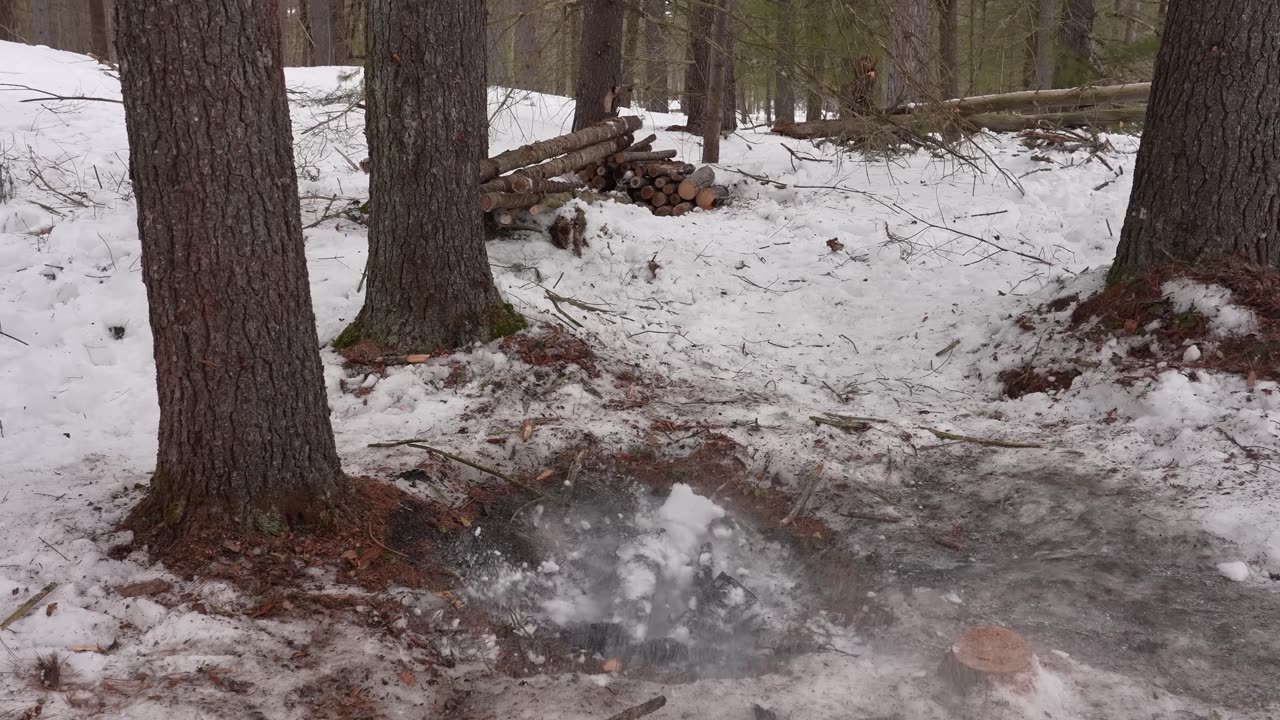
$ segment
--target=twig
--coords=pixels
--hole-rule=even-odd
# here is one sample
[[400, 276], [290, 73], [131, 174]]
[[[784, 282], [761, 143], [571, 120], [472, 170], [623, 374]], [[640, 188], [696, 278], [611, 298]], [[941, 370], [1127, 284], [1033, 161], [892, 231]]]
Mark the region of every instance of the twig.
[[29, 346], [29, 343], [24, 341], [1, 330], [0, 331], [0, 336], [4, 336], [25, 346]]
[[63, 96], [41, 89], [19, 84], [7, 83], [0, 83], [0, 87], [24, 90], [40, 93], [49, 96], [44, 98], [30, 98], [19, 101], [24, 103], [31, 102], [58, 101], [87, 101], [104, 102], [118, 104], [122, 104], [123, 100], [85, 96]]
[[822, 416], [810, 416], [810, 420], [819, 425], [825, 425], [851, 432], [863, 432], [872, 428], [868, 421], [871, 418], [859, 418], [837, 415], [828, 413]]
[[393, 549], [385, 545], [376, 539], [370, 525], [368, 532], [370, 540], [381, 548], [396, 555], [406, 559], [412, 561], [412, 558], [404, 553]]
[[55, 547], [46, 541], [41, 537], [37, 536], [37, 540], [38, 539], [47, 547], [52, 550], [65, 560], [65, 561], [70, 562], [69, 558]]
[[20, 619], [28, 613], [40, 602], [59, 586], [57, 582], [52, 582], [47, 585], [39, 592], [28, 600], [4, 620], [0, 625], [0, 631], [7, 629], [13, 623]]
[[786, 517], [780, 522], [780, 526], [786, 526], [795, 520], [804, 509], [808, 502], [816, 485], [824, 470], [824, 464], [819, 464], [814, 470], [801, 493], [796, 503]]
[[607, 720], [637, 720], [658, 710], [665, 706], [666, 702], [665, 696], [658, 696], [646, 702], [623, 711], [612, 716]]
[[404, 446], [426, 451], [453, 461], [473, 468], [540, 496], [545, 497], [545, 493], [534, 487], [494, 469], [458, 455], [430, 446], [423, 444], [421, 438], [408, 440], [385, 443], [371, 443], [368, 447], [386, 448]]
[[957, 339], [953, 341], [943, 349], [939, 351], [935, 354], [935, 357], [941, 357], [948, 354], [957, 347], [958, 347], [961, 341]]
[[1019, 443], [994, 439], [980, 438], [956, 434], [930, 428], [924, 428], [939, 439], [973, 443], [986, 446], [1017, 449], [1031, 449], [1042, 448], [1043, 446], [1039, 444]]

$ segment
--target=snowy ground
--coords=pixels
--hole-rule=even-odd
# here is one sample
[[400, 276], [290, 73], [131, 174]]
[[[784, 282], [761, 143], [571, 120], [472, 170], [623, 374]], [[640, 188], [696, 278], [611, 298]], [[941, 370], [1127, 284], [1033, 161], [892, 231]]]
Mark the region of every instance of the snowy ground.
[[[0, 207], [0, 616], [50, 582], [61, 583], [40, 608], [0, 634], [12, 663], [0, 675], [0, 717], [16, 717], [43, 701], [45, 717], [304, 717], [318, 686], [354, 687], [389, 717], [423, 717], [447, 702], [459, 717], [601, 718], [659, 693], [670, 701], [655, 717], [747, 718], [752, 702], [776, 709], [781, 717], [1275, 717], [1280, 664], [1280, 517], [1280, 468], [1243, 456], [1236, 445], [1276, 448], [1280, 413], [1275, 384], [1188, 370], [1196, 360], [1123, 381], [1106, 360], [1124, 347], [1071, 348], [1016, 319], [1052, 299], [1099, 289], [1124, 215], [1137, 141], [1117, 135], [1107, 157], [1030, 151], [1008, 136], [983, 139], [968, 162], [922, 154], [871, 160], [748, 130], [725, 140], [720, 175], [735, 181], [732, 207], [671, 219], [615, 203], [587, 207], [591, 248], [579, 259], [534, 236], [491, 242], [489, 252], [499, 287], [523, 314], [582, 336], [600, 356], [605, 374], [544, 378], [494, 345], [457, 356], [472, 381], [455, 388], [446, 361], [354, 378], [325, 350], [334, 429], [348, 470], [388, 479], [422, 459], [413, 451], [370, 450], [370, 441], [422, 436], [530, 477], [589, 435], [597, 447], [624, 450], [640, 443], [677, 456], [697, 440], [650, 429], [655, 419], [696, 426], [731, 437], [761, 483], [795, 490], [820, 462], [824, 477], [810, 506], [839, 532], [838, 547], [863, 559], [876, 600], [892, 612], [893, 623], [875, 636], [837, 627], [830, 646], [759, 678], [712, 677], [687, 683], [556, 673], [517, 682], [487, 669], [483, 636], [464, 639], [480, 650], [432, 684], [410, 684], [402, 673], [427, 671], [410, 647], [342, 620], [261, 621], [241, 613], [255, 601], [219, 583], [178, 583], [140, 553], [108, 555], [125, 537], [112, 528], [138, 496], [152, 462], [158, 413], [121, 106], [91, 101], [25, 102], [40, 93], [0, 86], [0, 160], [12, 175], [17, 196]], [[334, 207], [326, 197], [363, 197], [368, 181], [344, 159], [365, 157], [358, 115], [314, 126], [340, 108], [301, 102], [335, 87], [337, 71], [291, 69], [300, 182], [307, 226]], [[980, 622], [1009, 625], [1026, 635], [1039, 659], [1037, 691], [955, 700], [937, 685], [937, 656], [964, 628]], [[362, 227], [330, 218], [305, 230], [320, 339], [331, 340], [360, 307], [365, 241]], [[0, 43], [0, 80], [65, 95], [119, 98], [118, 84], [84, 56]], [[573, 113], [561, 98], [494, 94], [493, 150], [562, 133]], [[574, 551], [546, 542], [546, 577], [532, 622], [609, 616], [574, 580]], [[1082, 352], [1097, 362], [1061, 393], [1002, 400], [998, 372]], [[680, 543], [631, 538], [617, 564], [675, 552], [671, 567], [716, 532], [716, 510], [688, 498]], [[791, 559], [771, 545], [726, 568], [784, 610]], [[1210, 307], [1219, 332], [1239, 331], [1249, 320], [1205, 288], [1169, 287], [1176, 300]], [[68, 679], [62, 692], [39, 688], [30, 669], [38, 653], [63, 653]], [[679, 116], [646, 117], [661, 146], [696, 161], [696, 139], [662, 130]], [[808, 420], [828, 412], [877, 418], [872, 431], [850, 435]], [[159, 576], [176, 582], [161, 598], [122, 598], [118, 586]], [[1041, 445], [1040, 449], [1008, 449], [938, 439], [932, 430]], [[642, 408], [619, 377], [625, 369], [660, 381]], [[440, 598], [403, 592], [405, 613], [440, 614]], [[545, 289], [608, 311], [556, 313]], [[626, 521], [645, 531], [676, 521], [656, 506]], [[523, 418], [540, 418], [529, 443], [486, 441], [517, 433]], [[469, 591], [479, 603], [497, 587], [477, 574]], [[651, 602], [654, 591], [640, 583], [626, 599]], [[870, 512], [901, 520], [888, 524], [852, 517]]]

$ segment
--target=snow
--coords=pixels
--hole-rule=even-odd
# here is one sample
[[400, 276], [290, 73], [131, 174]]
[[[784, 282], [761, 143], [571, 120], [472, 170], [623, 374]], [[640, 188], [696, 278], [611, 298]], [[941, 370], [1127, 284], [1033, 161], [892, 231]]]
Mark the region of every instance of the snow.
[[[657, 219], [636, 206], [586, 205], [590, 248], [578, 259], [532, 236], [489, 243], [496, 282], [507, 299], [535, 322], [560, 323], [543, 288], [605, 308], [604, 314], [568, 310], [603, 361], [662, 378], [665, 392], [649, 410], [616, 411], [600, 395], [621, 391], [583, 373], [526, 393], [519, 384], [533, 370], [494, 346], [477, 346], [449, 358], [478, 380], [456, 389], [447, 359], [350, 378], [333, 352], [322, 350], [335, 434], [348, 472], [388, 477], [420, 460], [413, 450], [369, 450], [370, 441], [426, 436], [531, 477], [587, 435], [615, 450], [646, 441], [653, 418], [669, 417], [716, 429], [750, 450], [741, 460], [756, 475], [794, 492], [819, 461], [826, 472], [810, 508], [853, 537], [861, 522], [839, 513], [874, 513], [912, 531], [929, 520], [880, 498], [918, 491], [908, 467], [976, 468], [954, 482], [986, 493], [986, 474], [1052, 477], [1065, 468], [1077, 472], [1079, 502], [1132, 503], [1134, 518], [1171, 534], [1210, 532], [1219, 573], [1234, 580], [1280, 572], [1280, 469], [1239, 449], [1280, 446], [1280, 389], [1272, 382], [1169, 367], [1123, 381], [1109, 359], [1134, 349], [1125, 337], [1095, 348], [1061, 344], [1019, 327], [1017, 317], [1053, 299], [1100, 289], [1126, 209], [1137, 139], [1117, 134], [1108, 167], [1080, 152], [1038, 160], [1010, 136], [984, 137], [972, 154], [979, 169], [931, 154], [866, 159], [751, 130], [724, 140], [719, 176], [733, 183], [734, 204], [718, 211]], [[114, 527], [134, 503], [154, 463], [157, 414], [151, 341], [121, 107], [110, 103], [22, 103], [26, 92], [0, 91], [0, 158], [19, 181], [17, 198], [0, 204], [0, 592], [5, 613], [52, 580], [59, 588], [2, 638], [21, 663], [75, 646], [119, 647], [109, 654], [72, 653], [78, 684], [226, 667], [259, 684], [249, 700], [189, 687], [140, 694], [106, 713], [121, 717], [297, 717], [297, 689], [337, 671], [369, 677], [370, 694], [404, 717], [435, 688], [406, 698], [386, 658], [411, 664], [413, 653], [362, 628], [327, 620], [284, 623], [248, 619], [254, 599], [220, 583], [178, 580], [168, 597], [121, 599], [114, 588], [161, 574], [141, 552], [114, 560], [108, 551], [130, 539]], [[745, 717], [753, 701], [792, 716], [958, 717], [934, 699], [932, 652], [990, 609], [970, 592], [938, 584], [928, 591], [860, 587], [857, 598], [894, 603], [904, 636], [879, 643], [831, 626], [830, 652], [801, 657], [773, 675], [670, 684], [612, 676], [538, 676], [521, 685], [488, 674], [497, 639], [458, 627], [438, 597], [406, 594], [405, 616], [439, 617], [436, 647], [460, 661], [450, 680], [476, 690], [496, 716], [604, 717], [661, 692], [679, 712], [710, 718]], [[627, 517], [599, 514], [538, 524], [548, 556], [527, 566], [495, 560], [468, 597], [482, 603], [540, 599], [520, 611], [551, 624], [630, 618], [688, 600], [698, 554], [710, 542], [717, 565], [757, 595], [777, 627], [797, 620], [800, 560], [687, 484], [676, 482], [664, 497], [640, 499]], [[1045, 649], [1037, 696], [1001, 698], [1001, 717], [1130, 717], [1139, 706], [1151, 717], [1218, 712], [1136, 669], [1099, 668]], [[359, 310], [366, 242], [360, 226], [330, 219], [306, 230], [306, 252], [320, 340], [331, 340]], [[364, 158], [363, 124], [353, 115], [324, 132], [303, 133], [342, 106], [298, 104], [293, 108], [302, 195], [364, 197], [369, 183], [334, 151]], [[67, 53], [0, 42], [5, 81], [58, 92], [119, 99], [119, 85], [89, 58]], [[562, 133], [573, 118], [564, 98], [493, 90], [493, 151]], [[1255, 320], [1222, 289], [1175, 280], [1164, 288], [1179, 312], [1203, 312], [1217, 335], [1248, 333]], [[996, 375], [1025, 362], [1073, 357], [1089, 362], [1066, 390], [1005, 400]], [[643, 131], [695, 161], [699, 140], [664, 128], [682, 122], [679, 115], [651, 114]], [[930, 429], [1046, 445], [1042, 450], [1003, 451], [939, 442]], [[828, 411], [885, 420], [861, 435], [815, 429], [808, 418]], [[344, 68], [288, 69], [289, 87], [331, 92]], [[553, 418], [525, 444], [484, 442], [531, 416]], [[0, 676], [0, 695], [35, 699], [19, 672]], [[869, 558], [892, 537], [861, 534], [849, 549]], [[684, 635], [689, 629], [635, 620], [631, 633]], [[46, 715], [91, 717], [52, 692]], [[421, 492], [446, 505], [463, 497], [456, 488], [434, 483]], [[1010, 506], [1009, 517], [1032, 523], [1045, 508]], [[317, 220], [327, 201], [306, 200], [304, 226]], [[280, 668], [302, 645], [310, 656], [289, 673]], [[27, 181], [33, 170], [76, 203]], [[796, 161], [783, 144], [830, 162]], [[1262, 581], [1242, 584], [1239, 592], [1272, 593]], [[501, 530], [487, 525], [472, 530], [479, 543]], [[610, 541], [585, 547], [570, 541], [582, 535]], [[619, 592], [599, 592], [599, 578], [615, 581]], [[330, 589], [335, 580], [320, 573], [309, 581]], [[1212, 579], [1214, 562], [1195, 562]]]
[[1250, 572], [1247, 564], [1240, 561], [1218, 563], [1217, 567], [1218, 571], [1221, 575], [1234, 582], [1242, 582], [1249, 578]]
[[1165, 282], [1161, 290], [1172, 302], [1175, 312], [1184, 313], [1193, 311], [1205, 316], [1210, 322], [1211, 327], [1216, 334], [1224, 336], [1248, 334], [1257, 330], [1257, 319], [1250, 309], [1234, 304], [1231, 291], [1218, 285], [1205, 285], [1183, 278], [1178, 278]]

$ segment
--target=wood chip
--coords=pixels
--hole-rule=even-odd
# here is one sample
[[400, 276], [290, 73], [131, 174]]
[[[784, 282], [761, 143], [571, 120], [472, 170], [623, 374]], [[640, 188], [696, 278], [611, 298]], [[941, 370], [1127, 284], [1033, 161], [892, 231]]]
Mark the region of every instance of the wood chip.
[[56, 603], [51, 603], [46, 606], [46, 616], [51, 617], [56, 612], [58, 607], [58, 603], [54, 602]]
[[522, 442], [527, 442], [533, 433], [534, 427], [533, 421], [527, 418], [523, 420], [521, 427], [521, 434], [520, 434]]
[[158, 579], [154, 579], [121, 586], [116, 591], [118, 595], [124, 598], [131, 598], [149, 596], [160, 594], [168, 591], [172, 588], [172, 584], [164, 580]]

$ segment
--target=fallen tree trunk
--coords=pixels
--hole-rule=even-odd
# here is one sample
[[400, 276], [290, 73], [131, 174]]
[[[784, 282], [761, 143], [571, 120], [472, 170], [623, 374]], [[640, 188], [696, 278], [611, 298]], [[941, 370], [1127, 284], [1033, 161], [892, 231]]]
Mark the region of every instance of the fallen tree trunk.
[[1127, 105], [1147, 102], [1151, 86], [1150, 82], [1105, 86], [1095, 86], [1060, 89], [1026, 91], [961, 98], [930, 104], [897, 107], [892, 110], [892, 114], [914, 114], [936, 110], [948, 110], [967, 115], [982, 113], [1023, 110], [1051, 107], [1079, 107], [1101, 105]]
[[637, 115], [611, 118], [590, 127], [554, 138], [529, 144], [497, 155], [482, 162], [480, 177], [482, 183], [488, 181], [513, 170], [602, 143], [613, 138], [632, 133], [639, 129], [643, 123]]
[[986, 113], [957, 117], [917, 115], [863, 116], [840, 120], [826, 120], [780, 125], [772, 129], [774, 133], [797, 139], [811, 139], [837, 137], [861, 139], [880, 135], [904, 138], [917, 137], [927, 133], [960, 130], [975, 132], [984, 129], [996, 132], [1014, 132], [1027, 129], [1047, 127], [1087, 127], [1101, 130], [1116, 129], [1143, 122], [1146, 114], [1146, 106], [1094, 109], [1024, 115], [1009, 113]]
[[647, 152], [629, 151], [625, 151], [614, 155], [612, 161], [617, 164], [646, 161], [654, 161], [672, 159], [678, 155], [678, 150], [651, 151]]
[[686, 201], [693, 201], [700, 190], [713, 184], [715, 180], [715, 170], [709, 166], [703, 166], [695, 171], [680, 183], [677, 191], [680, 198]]
[[559, 200], [566, 201], [575, 197], [572, 189], [567, 192], [552, 193], [544, 192], [520, 193], [487, 193], [482, 195], [480, 201], [481, 209], [485, 212], [503, 209], [522, 209], [531, 208], [540, 204], [545, 204], [551, 200]]

